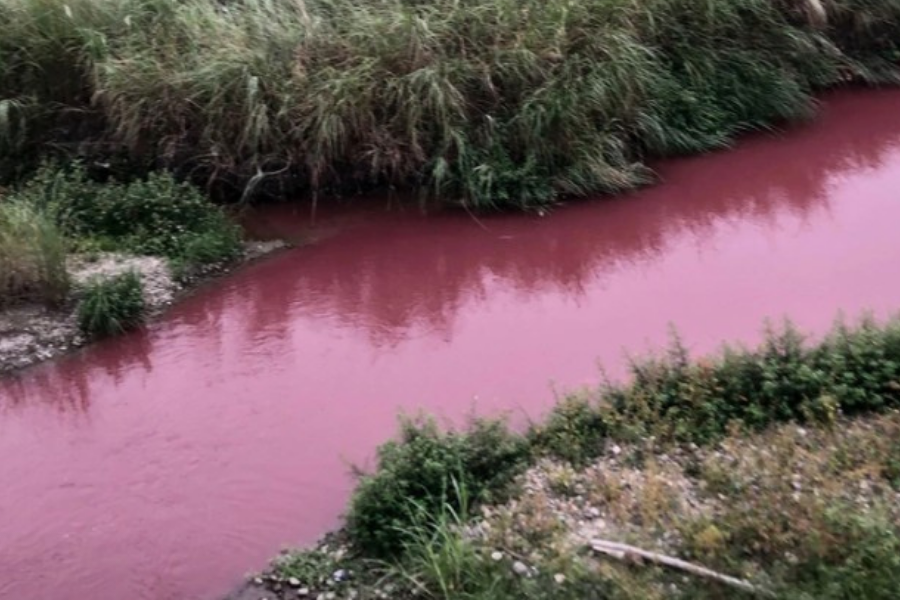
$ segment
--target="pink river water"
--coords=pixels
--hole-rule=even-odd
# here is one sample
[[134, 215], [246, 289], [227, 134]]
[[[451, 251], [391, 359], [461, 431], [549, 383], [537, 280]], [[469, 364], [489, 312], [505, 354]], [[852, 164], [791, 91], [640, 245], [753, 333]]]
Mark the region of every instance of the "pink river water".
[[624, 355], [662, 344], [672, 323], [695, 352], [708, 352], [724, 340], [756, 341], [763, 320], [788, 315], [805, 331], [825, 330], [840, 310], [852, 317], [867, 309], [882, 317], [900, 308], [900, 91], [842, 93], [825, 101], [820, 120], [778, 136], [754, 136], [734, 150], [660, 165], [662, 184], [629, 196], [585, 202], [557, 210], [547, 217], [508, 216], [475, 220], [463, 214], [423, 217], [413, 211], [358, 211], [323, 217], [313, 232], [289, 208], [271, 209], [256, 224], [290, 237], [317, 236], [317, 242], [279, 254], [204, 288], [147, 328], [0, 381], [0, 599], [214, 599], [236, 584], [247, 571], [261, 568], [283, 545], [310, 543], [338, 523], [352, 485], [347, 465], [369, 462], [374, 448], [393, 433], [398, 411], [427, 410], [453, 420], [471, 412], [538, 416], [552, 404], [554, 392], [596, 382], [598, 361], [615, 376], [621, 375]]

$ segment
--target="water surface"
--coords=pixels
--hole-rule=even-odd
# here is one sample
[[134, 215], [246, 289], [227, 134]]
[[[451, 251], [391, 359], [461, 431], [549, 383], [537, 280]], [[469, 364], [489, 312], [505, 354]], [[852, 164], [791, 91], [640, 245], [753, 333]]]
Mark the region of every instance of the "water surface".
[[[55, 599], [215, 599], [249, 570], [259, 568], [284, 544], [308, 543], [337, 524], [351, 487], [346, 463], [363, 463], [394, 430], [397, 411], [427, 410], [454, 420], [471, 411], [538, 416], [553, 402], [553, 391], [596, 382], [598, 361], [614, 376], [621, 375], [625, 350], [638, 351], [664, 343], [669, 325], [674, 323], [694, 352], [707, 352], [724, 340], [756, 341], [763, 320], [788, 315], [805, 330], [821, 333], [841, 309], [852, 316], [867, 308], [882, 317], [900, 306], [900, 92], [838, 94], [827, 101], [817, 122], [778, 136], [755, 136], [732, 151], [666, 163], [659, 168], [664, 184], [625, 197], [580, 203], [545, 216], [474, 219], [462, 214], [427, 217], [399, 211], [322, 215], [319, 242], [281, 254], [204, 288], [146, 331], [106, 342], [0, 383], [0, 598]], [[282, 207], [264, 214], [257, 225], [289, 236], [306, 235], [304, 218]]]

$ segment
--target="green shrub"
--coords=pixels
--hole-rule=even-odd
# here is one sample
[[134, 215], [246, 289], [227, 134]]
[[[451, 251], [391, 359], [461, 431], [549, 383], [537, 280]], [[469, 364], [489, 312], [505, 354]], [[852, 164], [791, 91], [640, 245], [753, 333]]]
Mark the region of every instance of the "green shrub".
[[125, 184], [112, 181], [100, 183], [90, 179], [78, 164], [65, 169], [45, 165], [16, 195], [38, 205], [53, 207], [67, 233], [84, 245], [107, 250], [162, 256], [190, 265], [216, 263], [233, 259], [240, 251], [240, 230], [220, 209], [212, 204], [192, 185], [177, 182], [169, 173], [154, 173], [144, 179]]
[[140, 277], [135, 271], [128, 271], [108, 279], [93, 281], [86, 286], [77, 311], [78, 325], [83, 334], [90, 337], [104, 337], [118, 334], [142, 325], [145, 315], [145, 308]]
[[763, 343], [757, 349], [725, 348], [719, 355], [692, 361], [677, 338], [667, 354], [634, 361], [631, 367], [631, 381], [625, 385], [607, 385], [599, 392], [608, 422], [615, 423], [616, 435], [642, 436], [655, 435], [670, 439], [702, 443], [710, 442], [724, 435], [732, 423], [758, 429], [777, 422], [833, 419], [836, 413], [875, 412], [900, 405], [900, 320], [894, 319], [880, 327], [870, 319], [864, 319], [858, 327], [851, 328], [840, 322], [822, 342], [808, 347], [801, 335], [788, 323], [779, 331], [768, 326]]
[[0, 196], [0, 305], [22, 300], [37, 300], [52, 304], [60, 304], [65, 298], [69, 288], [69, 280], [66, 268], [67, 244], [51, 213], [41, 207], [25, 201], [15, 199], [5, 200]]
[[552, 410], [543, 423], [532, 425], [529, 432], [530, 442], [537, 453], [550, 455], [570, 462], [578, 466], [583, 466], [602, 453], [609, 431], [609, 425], [605, 416], [598, 408], [592, 404], [590, 399], [582, 396], [569, 396], [562, 399]]
[[399, 439], [385, 444], [379, 448], [377, 469], [371, 474], [361, 476], [353, 496], [347, 520], [348, 531], [356, 545], [371, 556], [393, 556], [403, 549], [405, 531], [420, 518], [421, 513], [436, 515], [446, 501], [456, 510], [460, 510], [459, 498], [453, 496], [454, 485], [464, 486], [471, 502], [494, 500], [526, 465], [527, 445], [524, 439], [511, 433], [501, 421], [475, 420], [466, 431], [440, 431], [433, 421], [403, 419]]

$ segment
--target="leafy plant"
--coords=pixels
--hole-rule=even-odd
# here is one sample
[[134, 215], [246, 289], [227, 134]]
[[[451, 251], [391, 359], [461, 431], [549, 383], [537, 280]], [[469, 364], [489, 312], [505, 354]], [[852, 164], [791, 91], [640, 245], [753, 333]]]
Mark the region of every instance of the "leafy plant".
[[377, 468], [373, 473], [362, 475], [353, 496], [347, 520], [349, 533], [356, 544], [372, 556], [394, 556], [403, 549], [405, 531], [424, 514], [436, 514], [447, 501], [453, 510], [460, 510], [459, 498], [452, 495], [454, 485], [464, 486], [467, 502], [477, 503], [496, 498], [525, 466], [528, 449], [524, 439], [511, 433], [501, 421], [476, 420], [466, 431], [440, 431], [434, 422], [426, 419], [401, 421], [401, 438], [379, 447]]
[[84, 169], [77, 163], [67, 168], [60, 168], [50, 165], [44, 167], [15, 195], [35, 205], [52, 208], [61, 226], [81, 247], [162, 256], [190, 265], [217, 263], [233, 259], [240, 251], [240, 230], [221, 210], [210, 202], [192, 185], [177, 182], [169, 173], [152, 173], [147, 178], [126, 183], [112, 181], [98, 182], [90, 179]]
[[602, 453], [609, 431], [609, 424], [604, 415], [596, 406], [592, 405], [590, 398], [576, 395], [572, 395], [564, 398], [557, 404], [542, 423], [532, 425], [529, 434], [531, 443], [538, 452], [566, 460], [581, 467]]

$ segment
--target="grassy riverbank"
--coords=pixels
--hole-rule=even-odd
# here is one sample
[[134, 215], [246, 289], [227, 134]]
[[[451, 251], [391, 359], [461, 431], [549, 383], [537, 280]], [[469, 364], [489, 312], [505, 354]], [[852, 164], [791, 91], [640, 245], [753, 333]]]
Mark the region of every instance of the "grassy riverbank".
[[742, 131], [811, 115], [814, 92], [850, 81], [876, 83], [896, 81], [900, 34], [900, 5], [894, 0], [411, 0], [104, 0], [0, 0], [0, 164], [5, 177], [16, 176], [45, 153], [77, 156], [132, 171], [162, 166], [233, 192], [286, 194], [377, 186], [409, 188], [470, 207], [538, 207], [562, 196], [626, 190], [651, 178], [644, 159], [721, 147]]
[[0, 372], [17, 369], [97, 337], [113, 335], [138, 326], [173, 301], [175, 294], [202, 276], [216, 272], [264, 248], [258, 244], [250, 246], [242, 242], [239, 226], [192, 185], [177, 182], [170, 174], [160, 172], [124, 183], [91, 179], [77, 163], [66, 168], [46, 166], [17, 188], [0, 193]]
[[[770, 332], [758, 349], [727, 348], [714, 357], [694, 361], [676, 340], [665, 354], [634, 362], [628, 384], [610, 384], [563, 399], [545, 420], [519, 435], [500, 422], [476, 422], [463, 430], [444, 432], [425, 419], [405, 422], [400, 439], [381, 447], [377, 471], [362, 476], [349, 508], [346, 528], [317, 549], [283, 556], [241, 596], [352, 598], [600, 598], [609, 599], [754, 597], [893, 599], [900, 588], [900, 319], [881, 325], [867, 320], [852, 328], [839, 323], [822, 341], [809, 345], [791, 328]], [[662, 567], [629, 551], [610, 557], [589, 550], [598, 540], [624, 543], [663, 555], [692, 561], [742, 580], [744, 591], [685, 571]]]

